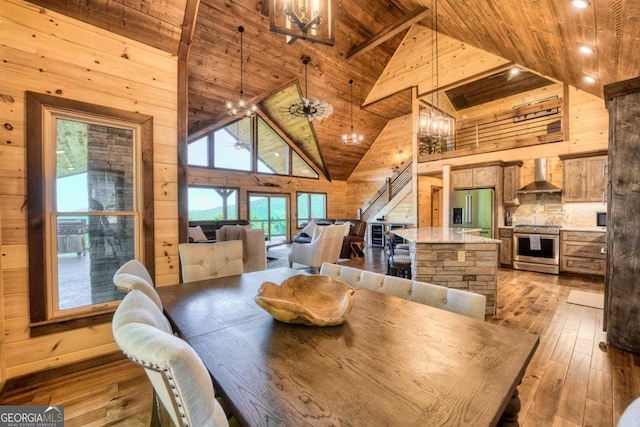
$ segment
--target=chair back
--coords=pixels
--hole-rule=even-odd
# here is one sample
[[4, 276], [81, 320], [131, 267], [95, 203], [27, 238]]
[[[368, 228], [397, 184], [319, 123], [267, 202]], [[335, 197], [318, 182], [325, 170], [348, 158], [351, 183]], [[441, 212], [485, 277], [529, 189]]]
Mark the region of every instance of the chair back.
[[188, 282], [242, 274], [244, 272], [243, 265], [243, 255], [242, 242], [239, 240], [210, 243], [187, 243], [179, 244], [179, 253], [181, 265], [183, 282]]
[[118, 290], [124, 293], [128, 293], [134, 290], [140, 291], [153, 301], [160, 310], [163, 311], [163, 306], [160, 297], [153, 286], [147, 282], [147, 281], [136, 275], [128, 273], [116, 273], [113, 278], [113, 282]]
[[243, 247], [243, 266], [244, 272], [258, 271], [266, 269], [266, 256], [265, 235], [263, 229], [251, 229], [243, 226], [231, 225], [225, 225], [216, 231], [216, 242], [236, 240], [241, 240]]
[[124, 264], [115, 272], [114, 276], [120, 274], [125, 273], [132, 274], [139, 277], [144, 280], [153, 287], [154, 283], [153, 279], [148, 271], [144, 265], [140, 262], [135, 259], [128, 261]]
[[176, 426], [229, 426], [224, 411], [215, 398], [213, 385], [209, 373], [200, 358], [188, 344], [172, 334], [167, 320], [152, 301], [139, 291], [134, 290], [127, 294], [114, 314], [112, 325], [114, 339], [119, 347], [127, 357], [143, 367], [159, 399]]
[[330, 225], [321, 227], [317, 227], [322, 231], [319, 238], [317, 250], [319, 263], [316, 265], [320, 266], [324, 262], [334, 263], [338, 262], [342, 245], [343, 239], [345, 235], [345, 230], [349, 229], [350, 225], [347, 223], [343, 225]]

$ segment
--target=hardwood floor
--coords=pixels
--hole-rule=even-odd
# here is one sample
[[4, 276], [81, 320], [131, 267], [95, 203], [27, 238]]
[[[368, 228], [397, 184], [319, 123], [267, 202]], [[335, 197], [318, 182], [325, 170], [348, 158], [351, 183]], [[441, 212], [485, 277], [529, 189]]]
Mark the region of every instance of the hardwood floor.
[[[615, 426], [621, 413], [634, 398], [640, 396], [640, 355], [622, 351], [604, 344], [606, 336], [602, 329], [602, 310], [566, 303], [569, 293], [572, 289], [603, 293], [603, 279], [574, 276], [559, 276], [502, 269], [499, 273], [498, 314], [486, 320], [506, 327], [522, 329], [540, 335], [540, 343], [519, 388], [522, 405], [519, 420], [522, 427], [559, 426]], [[126, 359], [74, 374], [5, 392], [0, 399], [1, 405], [65, 405], [65, 426], [148, 426], [150, 421], [152, 390], [143, 370]], [[381, 250], [368, 248], [365, 260], [343, 261], [347, 265], [384, 273], [384, 258]], [[269, 269], [286, 265], [287, 247], [269, 250], [277, 259], [269, 262]]]

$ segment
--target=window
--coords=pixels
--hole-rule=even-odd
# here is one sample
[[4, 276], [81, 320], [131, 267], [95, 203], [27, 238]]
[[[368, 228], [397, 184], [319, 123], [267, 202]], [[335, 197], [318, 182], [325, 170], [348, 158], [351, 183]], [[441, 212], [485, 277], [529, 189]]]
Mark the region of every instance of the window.
[[297, 193], [297, 208], [298, 212], [297, 219], [297, 227], [302, 228], [304, 224], [312, 219], [326, 218], [326, 193]]
[[[148, 116], [27, 92], [28, 124], [27, 135], [29, 242], [29, 271], [31, 320], [32, 324], [92, 316], [112, 311], [123, 296], [113, 285], [112, 278], [118, 267], [132, 259], [140, 259], [153, 275], [153, 182], [151, 173], [143, 174], [142, 161], [152, 163], [152, 119]], [[148, 224], [148, 233], [143, 233], [143, 220]]]
[[235, 188], [209, 187], [202, 187], [190, 186], [188, 189], [188, 209], [189, 221], [208, 220], [215, 220], [238, 219], [238, 198], [239, 190]]
[[286, 240], [288, 235], [287, 230], [287, 225], [289, 222], [289, 195], [264, 193], [248, 193], [249, 209], [249, 215], [251, 228], [258, 229], [262, 228], [268, 240]]
[[317, 179], [319, 175], [296, 151], [292, 149], [288, 142], [262, 118], [257, 115], [253, 117], [247, 117], [237, 120], [192, 141], [188, 144], [188, 166], [197, 166], [218, 169], [232, 170]]

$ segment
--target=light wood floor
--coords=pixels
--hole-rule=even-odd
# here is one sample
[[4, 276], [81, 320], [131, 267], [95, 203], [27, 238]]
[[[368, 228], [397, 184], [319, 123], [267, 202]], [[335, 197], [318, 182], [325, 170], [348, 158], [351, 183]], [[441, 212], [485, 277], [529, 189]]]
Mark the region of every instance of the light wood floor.
[[[640, 396], [640, 355], [604, 346], [605, 334], [602, 330], [602, 310], [566, 303], [567, 298], [571, 289], [603, 293], [603, 283], [601, 279], [573, 276], [558, 276], [502, 269], [499, 273], [498, 300], [498, 314], [486, 320], [508, 327], [525, 330], [540, 335], [540, 343], [519, 388], [521, 400], [520, 423], [523, 427], [558, 426], [615, 426], [622, 411], [635, 397]], [[74, 374], [5, 392], [0, 401], [4, 405], [65, 405], [66, 426], [101, 426], [105, 425], [138, 426], [149, 425], [152, 396], [151, 388], [142, 370], [126, 359]], [[379, 249], [369, 250], [365, 261], [345, 261], [355, 267], [379, 272], [384, 270], [384, 257]], [[284, 251], [269, 251], [280, 259], [269, 263], [270, 268], [284, 265]]]

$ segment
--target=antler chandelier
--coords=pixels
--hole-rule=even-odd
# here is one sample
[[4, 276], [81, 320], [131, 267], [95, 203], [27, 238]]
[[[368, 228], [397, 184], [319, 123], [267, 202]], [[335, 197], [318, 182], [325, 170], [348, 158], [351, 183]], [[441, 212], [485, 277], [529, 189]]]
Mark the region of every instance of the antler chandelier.
[[239, 25], [238, 30], [240, 34], [240, 94], [238, 102], [235, 104], [228, 100], [226, 104], [227, 114], [231, 116], [244, 115], [248, 117], [254, 116], [256, 109], [255, 105], [247, 105], [244, 100], [243, 83], [243, 37], [244, 27]]
[[353, 123], [353, 79], [349, 79], [350, 89], [350, 133], [343, 134], [342, 139], [343, 144], [348, 145], [359, 145], [364, 141], [364, 137], [354, 132]]
[[310, 61], [310, 57], [305, 55], [301, 58], [304, 66], [305, 93], [300, 102], [295, 103], [290, 105], [287, 110], [292, 116], [307, 118], [309, 121], [316, 120], [321, 120], [329, 116], [333, 113], [333, 106], [325, 101], [318, 100], [317, 98], [310, 98], [309, 100], [307, 90], [308, 90], [307, 79], [307, 66]]

